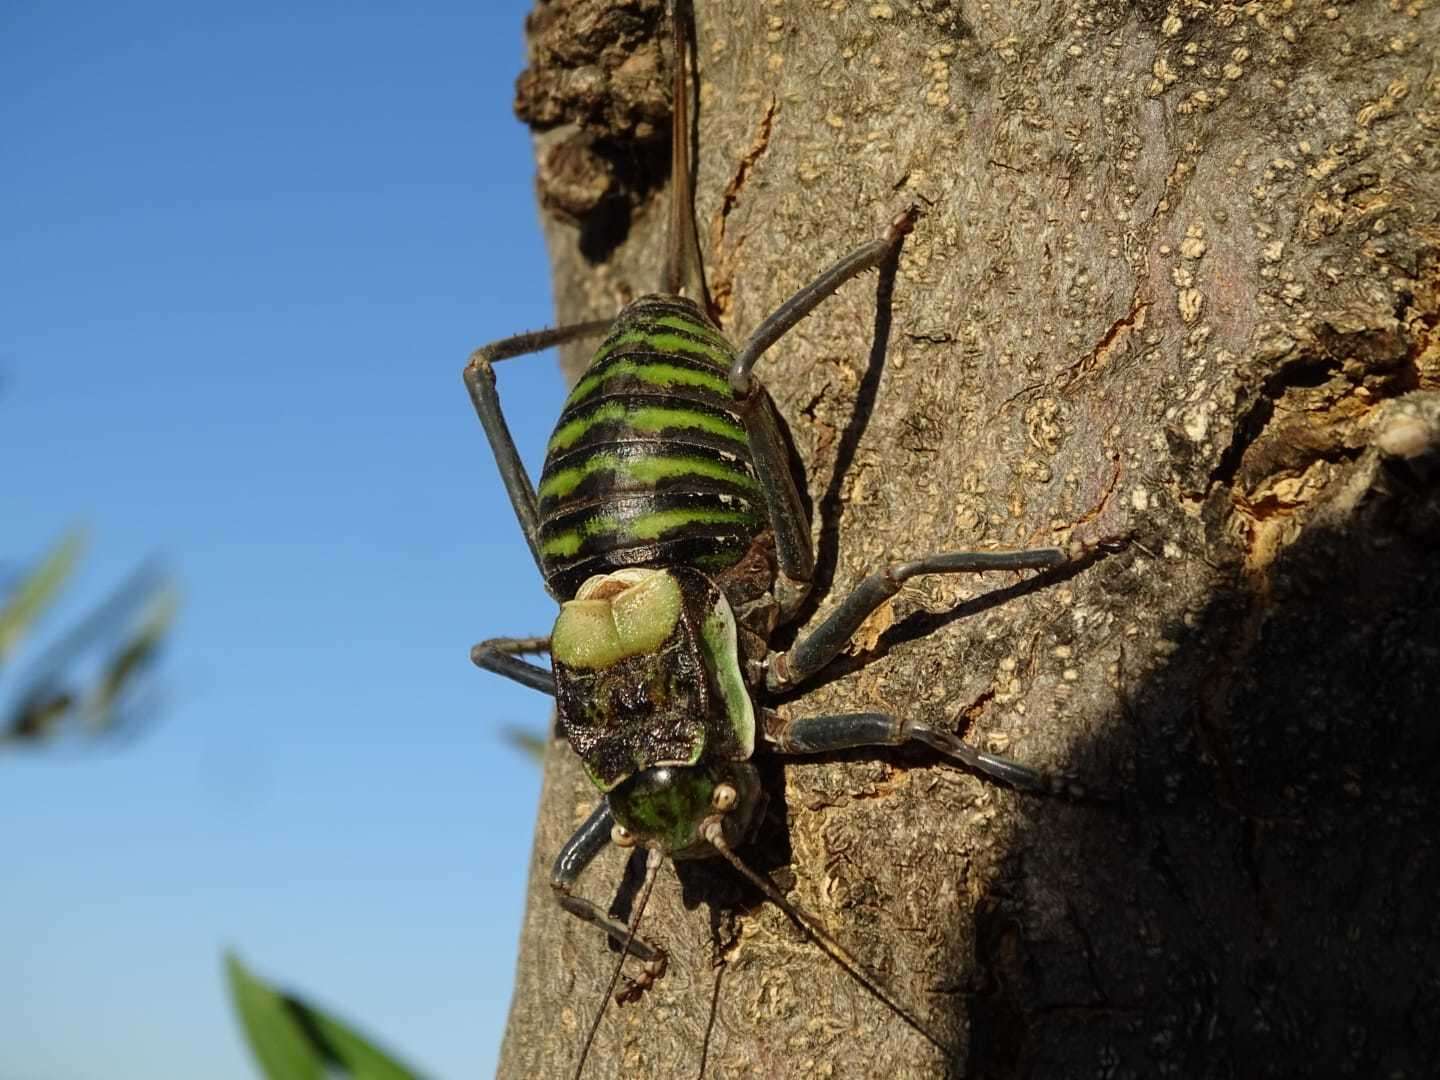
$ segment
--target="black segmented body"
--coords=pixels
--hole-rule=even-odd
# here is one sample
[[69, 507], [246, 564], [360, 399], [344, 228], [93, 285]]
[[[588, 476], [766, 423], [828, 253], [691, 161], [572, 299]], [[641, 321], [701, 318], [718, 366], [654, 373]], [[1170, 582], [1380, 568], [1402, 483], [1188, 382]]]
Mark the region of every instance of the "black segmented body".
[[546, 579], [558, 597], [568, 599], [588, 576], [627, 566], [689, 565], [712, 574], [737, 563], [769, 523], [744, 428], [726, 378], [735, 352], [712, 321], [692, 301], [676, 296], [648, 295], [630, 304], [618, 317], [567, 400], [549, 444], [539, 489], [540, 545]]

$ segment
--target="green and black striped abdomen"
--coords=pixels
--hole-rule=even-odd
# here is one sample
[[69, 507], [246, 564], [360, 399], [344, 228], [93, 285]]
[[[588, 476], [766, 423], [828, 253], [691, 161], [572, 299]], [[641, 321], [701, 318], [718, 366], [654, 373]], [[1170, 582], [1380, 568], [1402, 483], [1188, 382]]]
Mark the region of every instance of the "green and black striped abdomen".
[[652, 295], [635, 300], [619, 315], [588, 369], [572, 390], [549, 443], [539, 489], [540, 543], [547, 581], [557, 596], [568, 599], [588, 576], [630, 565], [688, 565], [712, 573], [736, 563], [768, 522], [742, 422], [735, 409], [726, 376], [734, 350], [694, 303], [680, 297]]

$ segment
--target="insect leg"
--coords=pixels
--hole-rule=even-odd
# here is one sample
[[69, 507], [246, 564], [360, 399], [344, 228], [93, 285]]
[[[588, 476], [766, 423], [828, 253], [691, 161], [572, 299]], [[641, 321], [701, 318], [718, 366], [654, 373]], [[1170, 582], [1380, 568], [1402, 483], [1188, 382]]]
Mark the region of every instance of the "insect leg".
[[547, 637], [487, 639], [471, 648], [471, 660], [475, 665], [551, 696], [555, 695], [553, 675], [549, 670], [519, 658], [520, 654], [549, 653], [551, 640]]
[[814, 574], [814, 556], [808, 523], [789, 469], [789, 459], [772, 402], [750, 375], [760, 355], [849, 279], [893, 256], [913, 226], [918, 212], [913, 206], [893, 222], [884, 236], [849, 253], [789, 299], [762, 323], [734, 359], [728, 377], [748, 434], [754, 464], [775, 534], [777, 560], [783, 581], [780, 597], [782, 612], [788, 615], [806, 594]]
[[922, 743], [976, 770], [1017, 788], [1078, 796], [1086, 793], [1068, 776], [1044, 773], [1006, 758], [975, 749], [954, 734], [915, 720], [904, 720], [881, 713], [857, 713], [799, 718], [783, 721], [777, 718], [767, 725], [766, 738], [779, 751], [789, 754], [818, 754], [865, 746], [898, 746], [910, 742]]
[[601, 333], [609, 327], [609, 320], [594, 320], [574, 325], [515, 335], [485, 345], [471, 354], [464, 371], [464, 380], [478, 416], [484, 429], [503, 482], [537, 566], [543, 570], [538, 543], [538, 511], [535, 489], [525, 470], [504, 417], [498, 394], [492, 365], [498, 361], [536, 352], [580, 338]]
[[893, 221], [883, 236], [856, 249], [843, 257], [787, 300], [763, 322], [737, 354], [729, 372], [729, 382], [737, 398], [749, 395], [752, 389], [751, 371], [760, 355], [842, 285], [863, 271], [879, 266], [887, 257], [897, 251], [904, 237], [911, 231], [918, 216], [918, 208], [912, 206]]
[[579, 877], [610, 840], [615, 823], [607, 802], [602, 801], [563, 846], [551, 869], [551, 885], [559, 905], [573, 915], [605, 930], [616, 943], [622, 946], [629, 940], [628, 952], [646, 963], [646, 977], [652, 980], [663, 973], [666, 957], [664, 950], [631, 933], [631, 928], [624, 922], [610, 916], [596, 903], [572, 894]]
[[1070, 561], [1071, 556], [1058, 547], [1002, 552], [961, 552], [945, 553], [907, 562], [894, 563], [867, 577], [844, 599], [816, 629], [799, 641], [788, 652], [769, 657], [766, 683], [769, 691], [781, 691], [802, 682], [822, 669], [837, 655], [868, 616], [885, 601], [897, 593], [905, 581], [920, 574], [972, 572], [1053, 568]]
[[814, 553], [811, 541], [810, 525], [789, 467], [789, 459], [773, 404], [766, 393], [757, 388], [740, 406], [757, 478], [774, 531], [777, 563], [780, 574], [777, 591], [783, 620], [789, 618], [809, 591], [814, 572]]

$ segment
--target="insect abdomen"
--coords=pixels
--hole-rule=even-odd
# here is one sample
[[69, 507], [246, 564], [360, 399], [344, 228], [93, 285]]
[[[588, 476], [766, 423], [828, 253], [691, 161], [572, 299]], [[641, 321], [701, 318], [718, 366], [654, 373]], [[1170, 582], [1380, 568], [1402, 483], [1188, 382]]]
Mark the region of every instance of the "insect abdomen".
[[726, 376], [734, 350], [694, 303], [679, 297], [651, 295], [633, 302], [621, 313], [568, 398], [550, 441], [539, 488], [540, 546], [547, 581], [558, 596], [568, 599], [589, 575], [633, 565], [689, 565], [712, 573], [736, 563], [768, 523], [742, 420], [736, 412]]

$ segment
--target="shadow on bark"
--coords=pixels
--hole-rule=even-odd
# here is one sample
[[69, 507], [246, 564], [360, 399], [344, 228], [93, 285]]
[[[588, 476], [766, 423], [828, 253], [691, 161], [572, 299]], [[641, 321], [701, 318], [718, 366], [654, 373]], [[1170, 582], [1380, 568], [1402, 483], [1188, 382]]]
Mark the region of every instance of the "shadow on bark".
[[[1440, 504], [1425, 477], [1437, 465], [1433, 449], [1426, 460], [1383, 463], [1367, 496], [1343, 525], [1310, 527], [1251, 589], [1233, 572], [1195, 619], [1173, 627], [1173, 653], [1151, 680], [1122, 686], [1122, 706], [1099, 743], [1077, 747], [1070, 766], [1087, 776], [1102, 775], [1134, 754], [1127, 798], [1115, 809], [1078, 811], [1060, 801], [1036, 802], [1008, 843], [1012, 851], [1038, 853], [992, 882], [977, 911], [975, 951], [977, 981], [961, 995], [959, 1012], [972, 1028], [970, 1058], [960, 1075], [984, 1077], [1056, 1076], [1094, 1066], [1109, 1075], [1260, 1076], [1324, 1075], [1427, 1076], [1440, 1067], [1440, 941], [1434, 910], [1440, 879], [1437, 856], [1440, 671]], [[1027, 936], [1038, 903], [1062, 912], [1050, 937]], [[955, 968], [965, 968], [968, 946], [957, 950]]]

